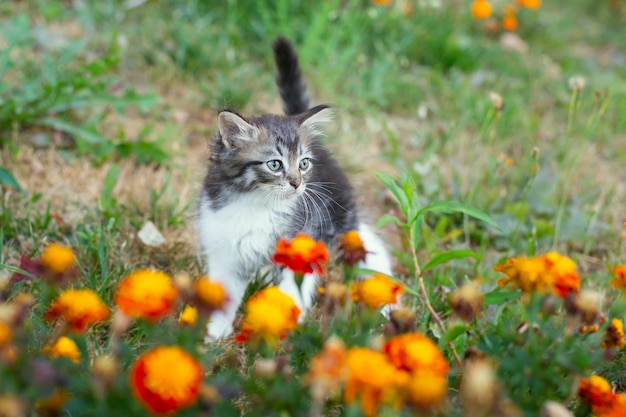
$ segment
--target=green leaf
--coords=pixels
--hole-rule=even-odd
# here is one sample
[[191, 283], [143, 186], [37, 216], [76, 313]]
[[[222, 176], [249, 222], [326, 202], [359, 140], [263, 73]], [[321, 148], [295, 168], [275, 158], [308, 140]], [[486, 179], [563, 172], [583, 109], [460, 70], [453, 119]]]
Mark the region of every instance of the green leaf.
[[465, 324], [458, 324], [448, 329], [444, 336], [444, 340], [443, 340], [445, 344], [449, 343], [453, 341], [464, 334], [468, 330], [469, 326]]
[[490, 216], [478, 209], [458, 202], [450, 201], [439, 201], [421, 209], [416, 216], [418, 217], [428, 212], [447, 213], [452, 213], [461, 212], [484, 222], [493, 227], [499, 231], [503, 232], [503, 230]]
[[49, 127], [69, 134], [80, 138], [91, 144], [99, 144], [105, 142], [106, 138], [101, 135], [77, 126], [76, 125], [59, 119], [49, 118], [40, 118], [32, 123]]
[[22, 192], [23, 190], [13, 175], [6, 169], [2, 167], [0, 167], [0, 185], [10, 186], [18, 191]]
[[521, 297], [521, 291], [502, 291], [498, 288], [488, 293], [484, 294], [484, 301], [485, 305], [499, 305], [509, 301], [515, 300]]
[[0, 263], [0, 270], [5, 269], [17, 273], [22, 274], [31, 278], [36, 279], [37, 277], [26, 271], [14, 266], [2, 263]]
[[447, 252], [441, 253], [432, 258], [426, 265], [422, 267], [422, 273], [434, 267], [454, 259], [461, 259], [469, 257], [479, 259], [480, 255], [470, 250], [455, 250]]
[[118, 180], [121, 170], [120, 166], [114, 163], [109, 169], [106, 174], [103, 186], [100, 204], [103, 211], [109, 211], [114, 207], [115, 202], [112, 196], [113, 190]]
[[379, 228], [381, 228], [390, 224], [394, 224], [400, 226], [405, 226], [405, 225], [398, 217], [388, 213], [380, 217], [375, 225]]
[[405, 215], [407, 209], [409, 205], [407, 196], [402, 187], [398, 184], [394, 178], [385, 174], [379, 172], [375, 174], [377, 178], [383, 182], [386, 187], [390, 190], [396, 199], [397, 199], [401, 209]]

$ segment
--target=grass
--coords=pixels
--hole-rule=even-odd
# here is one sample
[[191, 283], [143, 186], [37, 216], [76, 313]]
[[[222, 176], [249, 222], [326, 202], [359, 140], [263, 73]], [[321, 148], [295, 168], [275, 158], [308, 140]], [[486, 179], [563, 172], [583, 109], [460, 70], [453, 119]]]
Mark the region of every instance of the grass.
[[[204, 271], [198, 253], [195, 219], [195, 200], [206, 161], [206, 141], [214, 130], [216, 110], [229, 105], [247, 113], [278, 112], [280, 107], [273, 81], [270, 45], [275, 36], [285, 34], [297, 43], [307, 80], [317, 102], [334, 103], [339, 109], [337, 123], [329, 129], [328, 144], [352, 177], [365, 211], [374, 220], [397, 207], [374, 172], [384, 172], [412, 183], [416, 201], [423, 206], [444, 200], [458, 201], [484, 211], [502, 226], [502, 231], [488, 227], [462, 212], [444, 216], [426, 214], [420, 237], [415, 242], [416, 256], [423, 264], [442, 252], [469, 249], [478, 254], [477, 260], [458, 259], [427, 272], [427, 289], [436, 311], [446, 311], [445, 294], [473, 277], [484, 277], [484, 292], [496, 290], [494, 265], [510, 256], [540, 254], [554, 249], [575, 259], [582, 275], [590, 277], [591, 287], [605, 285], [609, 267], [624, 262], [624, 208], [626, 201], [623, 173], [626, 139], [626, 59], [619, 47], [626, 42], [623, 24], [626, 8], [621, 2], [617, 10], [590, 0], [561, 3], [547, 0], [539, 11], [521, 10], [517, 40], [528, 47], [525, 53], [509, 48], [499, 32], [491, 32], [469, 15], [468, 1], [417, 2], [411, 14], [398, 4], [386, 7], [359, 0], [327, 0], [311, 8], [306, 0], [249, 3], [229, 0], [218, 6], [199, 1], [125, 2], [90, 2], [79, 7], [62, 2], [37, 0], [31, 3], [12, 2], [0, 6], [1, 41], [14, 47], [4, 52], [0, 91], [0, 263], [17, 266], [22, 255], [36, 256], [46, 242], [61, 241], [76, 247], [81, 270], [89, 285], [109, 301], [118, 280], [131, 270], [145, 266], [196, 275]], [[407, 254], [407, 236], [391, 224], [380, 230], [398, 251], [398, 276], [409, 280], [413, 258]], [[166, 238], [166, 244], [155, 249], [144, 245], [136, 236], [144, 222], [153, 221]], [[427, 315], [419, 330], [441, 336]], [[573, 89], [569, 81], [582, 75], [585, 88]], [[139, 344], [146, 332], [139, 328], [132, 338]], [[503, 108], [494, 105], [492, 91], [503, 99]], [[459, 338], [455, 349], [463, 351], [468, 345]], [[55, 50], [53, 39], [64, 41], [66, 46]], [[425, 311], [427, 306], [415, 300], [415, 309]], [[4, 268], [0, 276], [7, 279], [12, 273]]]

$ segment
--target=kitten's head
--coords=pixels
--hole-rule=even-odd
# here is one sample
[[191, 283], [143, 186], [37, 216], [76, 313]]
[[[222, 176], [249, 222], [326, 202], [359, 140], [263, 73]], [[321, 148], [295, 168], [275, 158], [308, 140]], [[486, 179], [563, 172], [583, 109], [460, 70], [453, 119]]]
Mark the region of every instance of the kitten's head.
[[320, 123], [330, 120], [330, 107], [321, 104], [301, 114], [290, 116], [265, 115], [258, 117], [245, 118], [235, 112], [224, 110], [218, 114], [218, 133], [213, 142], [211, 160], [219, 172], [221, 181], [230, 183], [231, 189], [240, 192], [253, 192], [257, 190], [266, 194], [269, 201], [280, 201], [294, 199], [305, 191], [307, 182], [311, 177], [315, 167], [315, 148], [320, 145], [318, 140]]

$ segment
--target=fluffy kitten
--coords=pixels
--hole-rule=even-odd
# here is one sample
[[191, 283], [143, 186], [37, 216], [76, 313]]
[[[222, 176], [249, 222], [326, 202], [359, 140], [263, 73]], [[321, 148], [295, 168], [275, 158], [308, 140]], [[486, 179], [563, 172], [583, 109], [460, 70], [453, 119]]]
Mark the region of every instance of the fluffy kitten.
[[[249, 281], [261, 270], [278, 271], [271, 264], [271, 256], [279, 238], [292, 239], [297, 232], [303, 232], [334, 247], [339, 234], [358, 228], [369, 253], [366, 267], [390, 274], [390, 260], [382, 242], [367, 226], [360, 222], [351, 187], [345, 175], [320, 141], [320, 125], [331, 120], [330, 108], [324, 104], [310, 108], [308, 94], [300, 69], [296, 52], [288, 40], [280, 37], [273, 44], [274, 55], [278, 71], [277, 82], [286, 116], [264, 115], [256, 117], [245, 117], [233, 111], [223, 109], [218, 116], [218, 130], [210, 145], [210, 161], [200, 198], [199, 223], [203, 253], [207, 256], [209, 277], [224, 284], [231, 300], [224, 312], [214, 314], [208, 330], [209, 337], [215, 338], [232, 334], [232, 323]], [[280, 288], [292, 296], [303, 312], [310, 306], [316, 287], [316, 277], [305, 277], [301, 295], [290, 270], [279, 271]]]

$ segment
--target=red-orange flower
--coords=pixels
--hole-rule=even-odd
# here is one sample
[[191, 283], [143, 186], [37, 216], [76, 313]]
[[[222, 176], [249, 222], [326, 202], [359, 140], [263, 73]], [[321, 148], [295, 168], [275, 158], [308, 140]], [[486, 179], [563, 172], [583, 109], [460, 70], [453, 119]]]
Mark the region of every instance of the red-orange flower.
[[328, 250], [323, 242], [315, 240], [303, 233], [300, 233], [291, 241], [280, 239], [276, 246], [276, 250], [272, 260], [279, 265], [284, 265], [296, 273], [312, 273], [316, 270], [319, 274], [323, 274], [325, 266], [328, 262], [329, 257]]
[[52, 303], [45, 316], [49, 320], [64, 319], [70, 329], [76, 332], [83, 332], [90, 326], [96, 323], [107, 319], [109, 315], [109, 309], [101, 300], [95, 292], [89, 289], [68, 289], [61, 293], [61, 295]]
[[328, 396], [332, 397], [339, 393], [341, 386], [345, 380], [347, 375], [347, 351], [345, 345], [342, 340], [335, 337], [331, 337], [325, 343], [322, 351], [313, 358], [306, 377], [306, 381], [310, 385], [312, 397], [316, 400], [321, 401], [325, 401]]
[[172, 413], [192, 405], [198, 397], [203, 377], [203, 371], [199, 361], [190, 354], [178, 346], [158, 346], [140, 356], [131, 367], [130, 374], [130, 383], [134, 394], [149, 411], [158, 414]]
[[176, 301], [178, 297], [178, 292], [170, 276], [163, 272], [149, 269], [144, 269], [132, 273], [123, 279], [119, 285], [114, 298], [114, 302], [122, 312], [128, 316], [142, 318], [151, 321], [156, 321], [168, 314], [173, 310]]
[[599, 376], [594, 375], [581, 381], [578, 393], [581, 399], [591, 405], [594, 413], [601, 414], [602, 411], [610, 409], [611, 406], [614, 400], [615, 395], [609, 382], [605, 379]]
[[247, 304], [244, 319], [240, 333], [236, 336], [236, 340], [241, 343], [250, 341], [255, 342], [260, 340], [264, 340], [272, 347], [278, 340], [285, 337], [288, 332], [296, 328], [300, 310], [290, 296], [282, 292], [278, 287], [272, 286], [259, 291], [249, 298]]
[[626, 264], [624, 265], [619, 265], [613, 268], [612, 271], [615, 277], [611, 282], [611, 285], [615, 288], [620, 289], [626, 292]]

